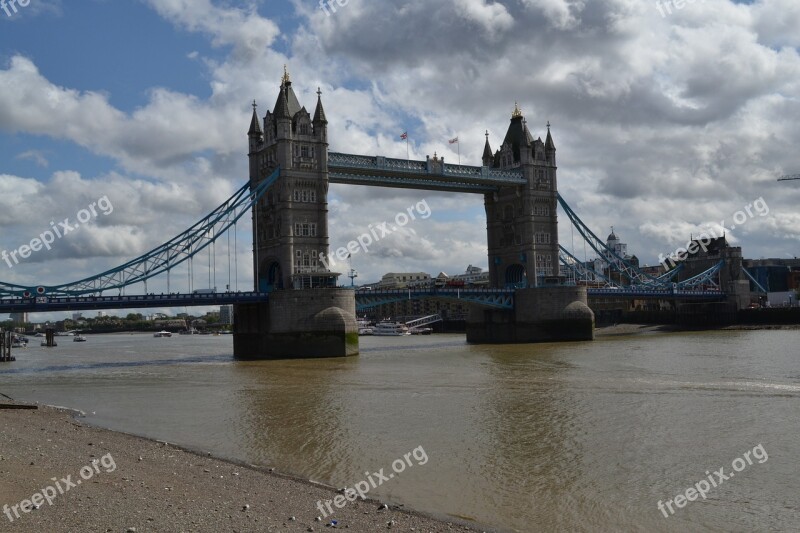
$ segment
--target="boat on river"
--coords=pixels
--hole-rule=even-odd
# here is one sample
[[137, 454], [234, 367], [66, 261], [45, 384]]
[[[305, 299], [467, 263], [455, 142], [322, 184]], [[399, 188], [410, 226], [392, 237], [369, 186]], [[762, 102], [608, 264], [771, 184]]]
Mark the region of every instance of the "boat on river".
[[373, 330], [373, 335], [378, 336], [405, 336], [411, 334], [408, 327], [404, 324], [397, 322], [388, 322], [384, 321], [377, 324]]

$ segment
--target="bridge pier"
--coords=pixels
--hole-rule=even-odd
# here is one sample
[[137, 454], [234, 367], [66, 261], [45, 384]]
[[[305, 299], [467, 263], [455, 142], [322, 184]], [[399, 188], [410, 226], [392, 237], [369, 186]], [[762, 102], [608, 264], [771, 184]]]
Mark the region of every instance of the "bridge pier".
[[467, 321], [467, 341], [476, 344], [498, 344], [594, 340], [594, 315], [587, 303], [587, 292], [586, 287], [564, 286], [518, 289], [514, 294], [515, 306], [514, 310], [506, 310], [473, 308]]
[[358, 330], [355, 318], [355, 296], [353, 290], [333, 288], [289, 290], [274, 291], [266, 303], [239, 304], [234, 306], [234, 358], [246, 360], [337, 357], [358, 355]]

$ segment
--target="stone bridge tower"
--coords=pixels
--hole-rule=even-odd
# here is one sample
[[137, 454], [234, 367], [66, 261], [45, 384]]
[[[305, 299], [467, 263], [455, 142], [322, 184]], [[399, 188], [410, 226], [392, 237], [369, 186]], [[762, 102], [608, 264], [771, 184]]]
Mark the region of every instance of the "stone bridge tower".
[[514, 288], [514, 310], [472, 308], [467, 321], [467, 340], [471, 343], [518, 343], [566, 340], [592, 340], [594, 333], [594, 316], [587, 304], [587, 291], [585, 287], [563, 285], [559, 272], [557, 213], [556, 149], [548, 126], [546, 141], [533, 139], [520, 109], [515, 105], [507, 132], [499, 150], [493, 153], [487, 137], [482, 165], [500, 169], [521, 169], [527, 183], [521, 186], [503, 187], [496, 193], [485, 195], [490, 286], [494, 288]]
[[320, 258], [328, 254], [328, 150], [327, 123], [319, 92], [313, 116], [300, 104], [292, 87], [288, 72], [284, 69], [279, 93], [273, 110], [267, 112], [262, 122], [256, 111], [255, 101], [249, 132], [249, 163], [251, 188], [271, 176], [276, 169], [280, 169], [279, 177], [253, 209], [254, 274], [256, 291], [269, 292], [269, 301], [234, 305], [234, 356], [240, 359], [253, 359], [348, 356], [358, 354], [358, 329], [356, 324], [354, 291], [336, 287], [338, 273], [330, 272]]
[[249, 133], [249, 162], [251, 187], [270, 176], [278, 166], [282, 171], [278, 180], [262, 198], [253, 213], [254, 270], [257, 281], [256, 290], [267, 291], [278, 289], [328, 287], [335, 286], [338, 274], [329, 272], [319, 259], [328, 253], [327, 197], [328, 183], [327, 155], [328, 151], [327, 124], [319, 90], [314, 117], [298, 102], [288, 72], [284, 71], [279, 93], [273, 111], [267, 111], [262, 124], [254, 107]]
[[485, 204], [487, 223], [490, 284], [493, 288], [515, 287], [520, 288], [541, 286], [546, 282], [556, 282], [559, 274], [557, 214], [557, 203], [556, 150], [550, 131], [549, 122], [546, 141], [534, 140], [520, 109], [515, 105], [507, 132], [500, 149], [492, 153], [487, 134], [483, 157], [484, 166], [502, 169], [521, 169], [527, 181], [527, 185], [520, 187], [504, 187], [499, 192], [485, 195]]

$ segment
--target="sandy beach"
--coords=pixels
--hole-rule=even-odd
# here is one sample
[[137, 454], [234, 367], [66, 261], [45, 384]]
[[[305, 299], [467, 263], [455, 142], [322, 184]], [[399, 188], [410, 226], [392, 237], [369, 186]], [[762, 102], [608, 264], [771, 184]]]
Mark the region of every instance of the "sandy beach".
[[339, 495], [334, 489], [251, 465], [238, 464], [185, 450], [172, 445], [85, 425], [71, 411], [43, 406], [33, 409], [19, 409], [17, 403], [2, 397], [0, 412], [0, 507], [0, 531], [19, 532], [147, 532], [176, 531], [211, 532], [318, 531], [345, 529], [352, 531], [377, 531], [390, 530], [428, 532], [463, 531], [487, 531], [452, 520], [439, 520], [369, 499], [349, 502], [326, 518], [317, 507], [317, 501], [332, 500]]

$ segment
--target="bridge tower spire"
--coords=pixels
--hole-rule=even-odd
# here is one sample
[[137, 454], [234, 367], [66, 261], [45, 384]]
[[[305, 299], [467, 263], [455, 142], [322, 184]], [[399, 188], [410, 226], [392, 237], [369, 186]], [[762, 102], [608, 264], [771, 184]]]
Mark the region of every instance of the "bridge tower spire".
[[486, 138], [484, 150], [482, 158], [483, 166], [490, 167], [493, 165], [494, 156], [493, 155], [489, 141], [489, 133], [487, 129], [485, 134]]
[[251, 183], [255, 185], [270, 175], [279, 166], [281, 170], [280, 177], [256, 209], [254, 224], [255, 261], [254, 270], [257, 274], [256, 289], [264, 291], [279, 289], [332, 286], [336, 284], [336, 273], [330, 272], [321, 259], [328, 256], [327, 198], [328, 188], [327, 159], [327, 123], [319, 91], [314, 119], [301, 104], [294, 91], [288, 71], [285, 67], [274, 109], [266, 115], [264, 129], [264, 142], [253, 149], [255, 136], [260, 129], [254, 110], [254, 122], [251, 126]]
[[249, 127], [248, 135], [250, 142], [250, 148], [249, 153], [252, 153], [258, 150], [263, 140], [263, 132], [257, 112], [257, 105], [255, 99], [252, 105], [253, 111], [250, 128]]
[[249, 133], [250, 183], [251, 190], [280, 170], [274, 183], [253, 208], [253, 226], [255, 290], [269, 293], [269, 301], [255, 304], [240, 304], [235, 307], [234, 353], [237, 358], [318, 357], [355, 355], [358, 351], [358, 331], [355, 319], [355, 299], [353, 290], [336, 288], [339, 273], [331, 270], [337, 263], [329, 257], [328, 216], [327, 196], [329, 187], [327, 122], [319, 89], [313, 118], [297, 98], [285, 66], [273, 111], [267, 111], [262, 132], [255, 109]]
[[488, 238], [490, 281], [492, 287], [538, 287], [548, 278], [556, 278], [559, 274], [558, 237], [557, 222], [557, 187], [555, 157], [555, 147], [548, 127], [547, 144], [539, 138], [534, 140], [520, 106], [516, 102], [506, 135], [499, 150], [491, 158], [488, 139], [484, 151], [484, 164], [508, 169], [520, 168], [527, 182], [525, 186], [503, 187], [496, 193], [485, 195]]

